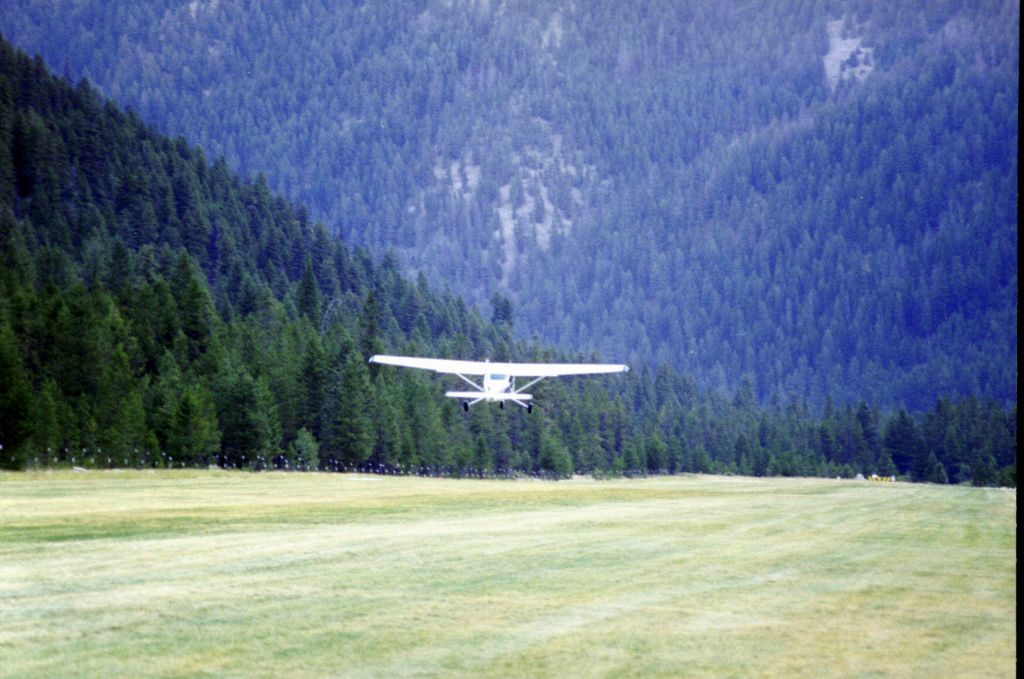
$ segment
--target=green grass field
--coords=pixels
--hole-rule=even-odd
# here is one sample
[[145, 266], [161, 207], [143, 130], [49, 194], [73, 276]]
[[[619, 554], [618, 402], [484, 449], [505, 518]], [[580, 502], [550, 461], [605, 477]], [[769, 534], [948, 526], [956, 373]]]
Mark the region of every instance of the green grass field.
[[96, 471], [0, 474], [0, 676], [172, 676], [206, 674], [261, 676], [634, 676], [828, 676], [1013, 677], [1016, 664], [1016, 491], [806, 479], [758, 479], [698, 476], [606, 481], [473, 481], [321, 474]]

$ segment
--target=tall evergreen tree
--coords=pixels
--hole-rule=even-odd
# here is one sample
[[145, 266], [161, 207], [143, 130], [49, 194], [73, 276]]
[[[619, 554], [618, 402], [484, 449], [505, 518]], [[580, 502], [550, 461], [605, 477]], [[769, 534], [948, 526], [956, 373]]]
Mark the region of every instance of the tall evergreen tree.
[[32, 392], [28, 376], [21, 358], [21, 351], [13, 332], [6, 322], [0, 321], [0, 414], [0, 445], [4, 446], [0, 453], [0, 465], [10, 468], [18, 468], [22, 463], [21, 448], [32, 433]]
[[217, 428], [216, 412], [212, 397], [206, 389], [199, 385], [186, 387], [178, 402], [168, 435], [168, 448], [178, 460], [190, 465], [207, 465], [214, 459], [220, 447], [220, 433]]
[[297, 303], [300, 314], [316, 327], [320, 326], [321, 317], [319, 289], [314, 272], [311, 257], [307, 255], [304, 265], [302, 276], [299, 282]]
[[318, 337], [312, 336], [307, 341], [299, 373], [299, 382], [302, 389], [300, 407], [300, 426], [310, 432], [318, 440], [322, 437], [322, 416], [326, 401], [329, 374], [322, 345]]
[[381, 352], [381, 342], [380, 338], [382, 318], [382, 309], [376, 293], [371, 289], [366, 296], [358, 324], [358, 348], [363, 356], [368, 357]]
[[896, 469], [901, 473], [909, 473], [916, 458], [923, 452], [924, 442], [913, 419], [904, 409], [900, 409], [896, 417], [890, 420], [884, 435], [885, 449]]
[[350, 353], [339, 372], [335, 377], [327, 419], [328, 429], [323, 447], [325, 453], [330, 454], [349, 470], [369, 461], [373, 451], [373, 431], [370, 408], [372, 404], [368, 371], [359, 353]]
[[245, 467], [255, 463], [263, 465], [270, 464], [272, 459], [280, 453], [281, 426], [274, 399], [264, 378], [254, 379], [245, 368], [236, 368], [232, 363], [224, 362], [218, 377], [216, 404], [216, 413], [221, 432], [222, 463], [233, 466]]

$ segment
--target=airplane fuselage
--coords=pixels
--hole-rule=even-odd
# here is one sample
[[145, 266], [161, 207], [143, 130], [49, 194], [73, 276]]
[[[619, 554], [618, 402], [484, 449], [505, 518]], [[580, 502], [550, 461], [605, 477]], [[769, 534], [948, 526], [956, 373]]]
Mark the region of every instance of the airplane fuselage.
[[500, 394], [508, 392], [512, 388], [513, 384], [512, 378], [509, 375], [501, 373], [490, 373], [483, 376], [483, 384], [484, 392], [490, 394]]
[[448, 397], [462, 399], [464, 408], [481, 401], [490, 402], [497, 402], [503, 409], [505, 401], [512, 401], [532, 412], [532, 405], [528, 402], [532, 400], [532, 395], [516, 391], [515, 377], [506, 373], [498, 372], [487, 372], [482, 375], [482, 380], [479, 385], [460, 375], [465, 380], [476, 387], [480, 391], [449, 391], [445, 393]]

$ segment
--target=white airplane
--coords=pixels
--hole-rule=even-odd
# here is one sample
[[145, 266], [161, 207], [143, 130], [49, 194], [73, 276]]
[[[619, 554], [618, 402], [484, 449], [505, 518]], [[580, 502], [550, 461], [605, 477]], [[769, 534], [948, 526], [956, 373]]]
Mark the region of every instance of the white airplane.
[[[532, 412], [532, 395], [522, 392], [548, 377], [628, 372], [628, 366], [620, 364], [513, 363], [498, 363], [430, 358], [425, 358], [385, 355], [374, 355], [368, 360], [373, 363], [422, 369], [445, 374], [454, 374], [473, 387], [475, 391], [447, 391], [446, 397], [463, 399], [463, 409], [468, 411], [469, 407], [481, 401], [498, 402], [503, 409], [505, 401], [512, 401]], [[516, 377], [534, 378], [517, 389], [515, 382]], [[466, 376], [482, 376], [482, 386]]]

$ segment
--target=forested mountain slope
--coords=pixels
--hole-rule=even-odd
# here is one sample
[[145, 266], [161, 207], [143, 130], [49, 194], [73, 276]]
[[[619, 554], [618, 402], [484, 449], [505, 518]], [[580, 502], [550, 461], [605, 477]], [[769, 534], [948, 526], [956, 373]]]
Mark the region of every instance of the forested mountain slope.
[[443, 281], [481, 308], [496, 290], [513, 298], [519, 330], [565, 346], [592, 349], [636, 363], [671, 364], [711, 388], [734, 390], [745, 376], [762, 402], [774, 391], [821, 404], [826, 395], [925, 409], [940, 395], [969, 394], [1016, 399], [1019, 3], [1009, 0], [879, 3], [862, 0], [813, 2], [613, 1], [338, 3], [325, 0], [248, 3], [232, 0], [146, 3], [10, 0], [0, 7], [0, 32], [74, 79], [84, 76], [167, 132], [182, 133], [242, 173], [265, 172], [269, 186], [309, 206], [313, 218], [378, 254], [393, 247], [407, 271], [423, 271], [435, 286]]
[[352, 251], [308, 218], [307, 211], [270, 192], [261, 177], [244, 182], [181, 138], [170, 140], [102, 98], [90, 87], [53, 78], [40, 59], [31, 60], [0, 40], [0, 465], [147, 466], [207, 465], [372, 470], [407, 473], [542, 474], [706, 471], [798, 475], [901, 474], [915, 480], [1015, 484], [1016, 412], [987, 399], [937, 400], [925, 414], [884, 413], [866, 401], [814, 415], [798, 401], [758, 406], [748, 381], [728, 400], [664, 366], [654, 374], [643, 368], [610, 379], [564, 380], [537, 385], [538, 409], [533, 414], [480, 406], [467, 415], [443, 396], [443, 382], [418, 372], [368, 366], [366, 356], [380, 350], [459, 357], [542, 360], [574, 358], [512, 339], [506, 300], [495, 299], [493, 322], [486, 322], [454, 295], [434, 293], [422, 277], [414, 284], [400, 276], [393, 258], [377, 262], [361, 251]]

